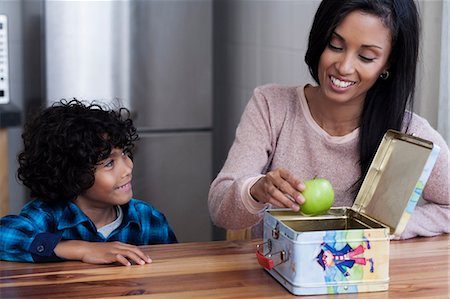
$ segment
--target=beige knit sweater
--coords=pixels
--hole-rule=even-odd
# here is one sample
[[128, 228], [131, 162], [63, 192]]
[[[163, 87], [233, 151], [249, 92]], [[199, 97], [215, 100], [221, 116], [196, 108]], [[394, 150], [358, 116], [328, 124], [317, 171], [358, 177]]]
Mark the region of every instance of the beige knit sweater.
[[[216, 225], [229, 229], [239, 229], [253, 227], [253, 237], [262, 237], [262, 217], [265, 206], [254, 201], [249, 194], [249, 189], [254, 182], [268, 171], [280, 167], [287, 168], [300, 179], [307, 180], [315, 176], [327, 178], [332, 184], [335, 191], [335, 199], [334, 206], [349, 206], [353, 204], [354, 196], [348, 191], [350, 187], [360, 175], [358, 147], [359, 128], [345, 136], [331, 136], [318, 125], [311, 116], [305, 96], [303, 87], [289, 87], [277, 85], [267, 85], [256, 88], [243, 114], [236, 132], [236, 136], [223, 168], [211, 185], [208, 202], [211, 218]], [[422, 195], [426, 202], [416, 207], [401, 238], [409, 238], [417, 236], [431, 236], [450, 232], [450, 190], [449, 148], [438, 132], [433, 129], [425, 119], [413, 114], [413, 118], [408, 132], [433, 142], [442, 149]]]

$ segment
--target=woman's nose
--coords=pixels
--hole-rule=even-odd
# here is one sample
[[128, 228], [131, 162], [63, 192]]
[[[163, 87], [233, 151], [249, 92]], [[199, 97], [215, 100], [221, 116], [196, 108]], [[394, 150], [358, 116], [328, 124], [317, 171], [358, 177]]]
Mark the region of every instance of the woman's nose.
[[350, 74], [354, 72], [354, 63], [352, 55], [346, 54], [348, 55], [342, 55], [337, 63], [337, 69], [341, 76], [342, 75], [346, 75]]

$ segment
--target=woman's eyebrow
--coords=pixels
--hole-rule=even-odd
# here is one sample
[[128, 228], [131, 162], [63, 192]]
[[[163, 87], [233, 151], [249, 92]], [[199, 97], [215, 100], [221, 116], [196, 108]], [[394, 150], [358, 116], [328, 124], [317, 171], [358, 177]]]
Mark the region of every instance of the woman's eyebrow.
[[[379, 49], [383, 49], [383, 48], [377, 45], [371, 44], [364, 44], [360, 47], [369, 48], [370, 48], [374, 47]], [[344, 42], [346, 41], [344, 37], [339, 34], [335, 31], [331, 34], [333, 35]]]

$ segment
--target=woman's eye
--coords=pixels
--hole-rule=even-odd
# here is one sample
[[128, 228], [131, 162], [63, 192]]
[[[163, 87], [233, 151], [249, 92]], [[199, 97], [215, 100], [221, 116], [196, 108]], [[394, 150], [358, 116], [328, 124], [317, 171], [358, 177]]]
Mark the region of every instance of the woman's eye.
[[110, 160], [112, 161], [107, 161], [109, 162], [105, 163], [105, 167], [112, 167], [114, 164], [114, 160]]
[[360, 59], [365, 62], [373, 62], [374, 60], [374, 58], [372, 58], [360, 55]]
[[342, 48], [336, 45], [334, 45], [331, 43], [328, 44], [329, 48], [331, 48], [333, 50], [340, 51], [338, 50], [342, 50]]

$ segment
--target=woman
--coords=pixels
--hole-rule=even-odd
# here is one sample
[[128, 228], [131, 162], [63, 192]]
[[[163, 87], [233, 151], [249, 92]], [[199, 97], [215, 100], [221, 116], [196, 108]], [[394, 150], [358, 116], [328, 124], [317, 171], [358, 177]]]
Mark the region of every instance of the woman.
[[253, 228], [252, 236], [261, 237], [261, 221], [264, 210], [268, 207], [288, 207], [297, 212], [304, 201], [301, 193], [304, 189], [303, 180], [318, 176], [330, 179], [335, 191], [335, 206], [351, 206], [383, 135], [389, 129], [394, 129], [428, 139], [442, 148], [438, 159], [423, 193], [425, 204], [417, 207], [401, 237], [430, 236], [449, 232], [449, 149], [442, 137], [422, 118], [412, 112], [419, 44], [419, 26], [418, 13], [413, 1], [397, 0], [353, 0], [343, 1], [323, 0], [317, 10], [310, 34], [308, 48], [305, 58], [312, 76], [317, 84], [295, 87], [271, 85], [257, 87], [243, 114], [225, 165], [211, 186], [209, 197], [209, 207], [212, 220], [219, 226], [230, 229]]

